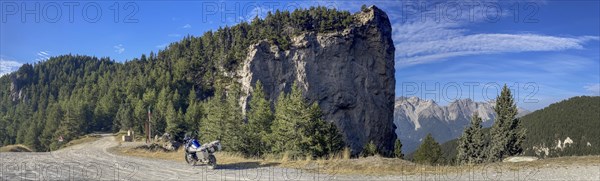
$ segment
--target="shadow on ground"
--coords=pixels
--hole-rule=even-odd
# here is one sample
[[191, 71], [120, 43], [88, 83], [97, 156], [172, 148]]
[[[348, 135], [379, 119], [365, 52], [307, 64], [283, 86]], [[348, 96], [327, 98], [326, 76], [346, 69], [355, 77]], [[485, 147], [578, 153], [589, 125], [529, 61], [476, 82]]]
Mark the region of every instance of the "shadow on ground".
[[249, 169], [253, 169], [265, 167], [271, 167], [279, 165], [279, 163], [268, 163], [262, 164], [259, 162], [238, 162], [240, 163], [221, 164], [218, 165], [217, 168], [218, 169], [240, 170]]

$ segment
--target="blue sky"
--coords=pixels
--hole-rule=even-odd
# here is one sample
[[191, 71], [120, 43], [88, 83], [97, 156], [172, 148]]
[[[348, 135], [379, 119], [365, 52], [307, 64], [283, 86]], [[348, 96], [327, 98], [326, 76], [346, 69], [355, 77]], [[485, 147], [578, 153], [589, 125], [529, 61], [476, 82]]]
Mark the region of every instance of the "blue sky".
[[[479, 101], [486, 101], [495, 97], [498, 86], [507, 84], [514, 90], [519, 106], [532, 110], [540, 109], [551, 103], [579, 95], [600, 95], [600, 5], [598, 1], [468, 1], [387, 1], [368, 1], [386, 11], [392, 23], [394, 40], [396, 48], [396, 96], [417, 96], [427, 99], [433, 99], [443, 105], [457, 98], [469, 98]], [[364, 1], [247, 1], [158, 1], [129, 3], [125, 1], [25, 1], [0, 1], [0, 74], [13, 71], [23, 63], [32, 63], [63, 54], [80, 54], [112, 58], [120, 62], [138, 57], [143, 53], [155, 52], [187, 35], [197, 36], [221, 26], [234, 25], [258, 15], [263, 16], [270, 10], [321, 5], [354, 12], [358, 12]]]

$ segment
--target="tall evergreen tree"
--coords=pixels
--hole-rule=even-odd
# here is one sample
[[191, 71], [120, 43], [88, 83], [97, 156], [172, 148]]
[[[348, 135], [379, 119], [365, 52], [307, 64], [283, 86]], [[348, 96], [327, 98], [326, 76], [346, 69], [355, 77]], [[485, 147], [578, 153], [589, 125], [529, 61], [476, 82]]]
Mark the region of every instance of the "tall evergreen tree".
[[345, 145], [342, 138], [341, 134], [338, 132], [337, 128], [333, 123], [327, 122], [322, 119], [322, 113], [320, 108], [317, 103], [313, 103], [306, 111], [309, 116], [305, 123], [299, 127], [302, 135], [301, 146], [301, 152], [312, 155], [314, 157], [322, 157], [334, 153], [341, 151]]
[[85, 116], [83, 110], [83, 105], [79, 101], [75, 100], [71, 100], [66, 103], [64, 110], [64, 116], [60, 123], [58, 128], [55, 134], [54, 138], [63, 137], [63, 144], [77, 138], [83, 131], [84, 124], [81, 120], [85, 120]]
[[201, 121], [204, 124], [201, 124], [199, 129], [200, 131], [199, 139], [204, 142], [208, 142], [216, 140], [221, 140], [225, 137], [224, 132], [225, 129], [223, 120], [227, 118], [225, 114], [227, 114], [224, 109], [223, 98], [223, 94], [222, 89], [218, 88], [215, 92], [215, 95], [204, 102], [203, 109], [206, 114]]
[[291, 92], [288, 94], [281, 93], [276, 104], [275, 114], [275, 118], [271, 127], [272, 132], [269, 137], [273, 152], [278, 153], [287, 152], [292, 154], [292, 156], [305, 156], [308, 154], [314, 157], [319, 157], [340, 151], [344, 146], [341, 135], [333, 124], [322, 120], [322, 113], [318, 105], [315, 103], [309, 106], [302, 94], [301, 88], [294, 82]]
[[200, 103], [197, 102], [197, 98], [195, 89], [192, 89], [189, 94], [188, 97], [188, 106], [186, 111], [184, 115], [185, 116], [184, 120], [185, 120], [186, 127], [188, 128], [187, 132], [192, 132], [197, 133], [197, 131], [200, 125], [201, 125], [200, 121], [202, 117], [202, 112]]
[[346, 144], [342, 135], [338, 128], [333, 122], [329, 122], [322, 120], [321, 120], [324, 124], [321, 132], [326, 135], [325, 136], [325, 140], [324, 141], [326, 144], [325, 154], [331, 154], [338, 153], [342, 151], [346, 145]]
[[148, 110], [148, 106], [145, 105], [143, 101], [143, 100], [140, 99], [136, 101], [134, 111], [134, 119], [135, 121], [133, 127], [134, 127], [134, 131], [141, 133], [148, 134], [146, 129], [145, 128], [146, 123], [147, 125], [148, 119], [148, 114], [147, 116]]
[[302, 137], [299, 129], [307, 117], [305, 111], [307, 107], [305, 103], [298, 87], [297, 87], [295, 83], [290, 94], [285, 94], [281, 92], [276, 103], [275, 118], [271, 127], [272, 132], [269, 139], [271, 142], [273, 152], [277, 153], [281, 153], [286, 151], [292, 153], [301, 154], [300, 145]]
[[396, 139], [394, 146], [394, 157], [401, 159], [405, 158], [404, 157], [404, 154], [402, 152], [402, 144], [400, 140], [401, 139]]
[[40, 135], [40, 131], [36, 124], [36, 122], [31, 122], [27, 130], [25, 137], [24, 144], [35, 151], [43, 150], [42, 149], [42, 148], [38, 139], [39, 135]]
[[[132, 116], [133, 112], [133, 111], [129, 105], [125, 104], [124, 104], [119, 107], [119, 108], [116, 115], [115, 116], [115, 122], [118, 123], [119, 127], [118, 125], [119, 130], [124, 130], [128, 130], [134, 128], [134, 120]], [[118, 131], [118, 130], [114, 130], [114, 131]]]
[[223, 108], [225, 112], [225, 117], [222, 121], [224, 126], [223, 132], [223, 137], [221, 140], [224, 145], [227, 145], [226, 149], [229, 151], [240, 152], [246, 147], [243, 141], [247, 137], [243, 136], [247, 133], [242, 129], [243, 123], [242, 112], [240, 104], [238, 103], [239, 93], [239, 88], [234, 86], [228, 93], [226, 100], [223, 104]]
[[270, 145], [268, 145], [268, 136], [271, 132], [271, 125], [274, 118], [273, 112], [271, 110], [270, 102], [266, 98], [262, 85], [260, 81], [258, 81], [255, 86], [249, 104], [249, 109], [247, 113], [247, 120], [248, 122], [246, 126], [247, 139], [247, 145], [251, 145], [246, 149], [247, 155], [258, 156], [269, 152]]
[[185, 128], [181, 119], [180, 114], [178, 111], [176, 111], [172, 103], [169, 102], [167, 107], [166, 114], [166, 125], [167, 123], [166, 133], [168, 133], [173, 137], [171, 138], [177, 141], [182, 141], [185, 133]]
[[45, 125], [40, 137], [40, 144], [44, 146], [44, 150], [42, 151], [49, 151], [51, 143], [56, 142], [55, 135], [55, 133], [62, 119], [62, 115], [64, 114], [62, 109], [58, 103], [52, 103], [48, 108], [46, 114], [46, 120]]
[[523, 151], [522, 144], [525, 138], [525, 130], [521, 128], [521, 120], [516, 118], [517, 112], [516, 104], [507, 85], [504, 85], [500, 95], [496, 99], [496, 104], [494, 108], [496, 114], [496, 118], [490, 132], [491, 138], [487, 158], [488, 161], [492, 162], [499, 161], [507, 157], [519, 154]]
[[427, 164], [431, 165], [444, 163], [444, 160], [440, 145], [435, 140], [431, 134], [428, 134], [425, 138], [422, 143], [419, 147], [415, 152], [414, 159], [416, 163]]
[[459, 137], [457, 151], [458, 153], [456, 162], [459, 164], [478, 164], [484, 162], [484, 152], [486, 149], [486, 147], [482, 130], [482, 120], [477, 113], [474, 113], [471, 119], [470, 125], [464, 131], [460, 139]]

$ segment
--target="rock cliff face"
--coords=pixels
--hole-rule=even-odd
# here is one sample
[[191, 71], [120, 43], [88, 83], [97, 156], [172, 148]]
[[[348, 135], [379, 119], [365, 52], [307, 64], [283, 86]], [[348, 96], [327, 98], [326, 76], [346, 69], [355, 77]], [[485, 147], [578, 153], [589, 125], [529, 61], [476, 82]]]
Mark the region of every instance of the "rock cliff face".
[[[396, 138], [393, 120], [395, 90], [394, 65], [394, 46], [391, 36], [391, 26], [386, 13], [376, 7], [372, 6], [366, 10], [354, 15], [354, 23], [350, 27], [340, 32], [324, 33], [315, 33], [311, 32], [292, 37], [292, 44], [289, 50], [283, 50], [276, 46], [263, 41], [249, 47], [248, 55], [239, 74], [243, 92], [250, 94], [256, 82], [261, 80], [268, 97], [272, 100], [276, 100], [281, 91], [288, 92], [295, 81], [304, 91], [304, 96], [311, 102], [318, 102], [324, 114], [325, 120], [334, 122], [342, 133], [354, 153], [360, 152], [365, 144], [372, 140], [382, 151], [389, 151], [393, 149], [393, 143]], [[242, 97], [241, 101], [243, 108], [250, 97]]]

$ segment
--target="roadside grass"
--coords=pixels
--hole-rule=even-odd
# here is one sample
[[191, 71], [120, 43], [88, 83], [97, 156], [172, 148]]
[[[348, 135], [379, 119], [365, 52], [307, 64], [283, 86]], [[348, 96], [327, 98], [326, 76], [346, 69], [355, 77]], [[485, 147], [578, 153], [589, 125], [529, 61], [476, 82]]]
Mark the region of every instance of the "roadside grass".
[[[600, 156], [591, 156], [567, 157], [543, 159], [531, 162], [505, 163], [498, 163], [475, 165], [448, 166], [442, 165], [434, 166], [419, 164], [405, 160], [393, 158], [386, 158], [379, 156], [374, 156], [363, 158], [350, 158], [349, 149], [343, 152], [327, 158], [323, 158], [313, 159], [309, 157], [292, 159], [287, 154], [277, 155], [266, 155], [261, 158], [247, 158], [238, 153], [220, 152], [215, 153], [220, 168], [252, 168], [268, 166], [276, 166], [286, 168], [302, 169], [311, 172], [315, 172], [329, 174], [360, 175], [385, 176], [386, 175], [420, 175], [450, 173], [461, 173], [476, 170], [490, 170], [499, 168], [505, 170], [520, 170], [525, 168], [558, 167], [573, 164], [600, 164]], [[111, 152], [124, 155], [139, 157], [177, 161], [185, 164], [183, 149], [165, 152], [166, 151], [147, 150], [134, 147], [125, 147], [120, 146], [112, 148]]]
[[129, 156], [141, 157], [159, 159], [163, 160], [167, 160], [184, 161], [183, 156], [183, 150], [171, 151], [167, 152], [163, 151], [154, 151], [142, 149], [139, 149], [135, 147], [125, 147], [120, 146], [109, 149], [111, 152]]
[[[177, 161], [185, 164], [184, 153], [183, 148], [173, 151], [150, 150], [139, 147], [130, 147], [119, 146], [109, 149], [109, 151], [118, 154], [137, 157], [148, 158]], [[216, 158], [219, 165], [224, 165], [240, 167], [249, 167], [270, 166], [279, 163], [256, 159], [244, 158], [241, 154], [225, 152], [219, 152], [215, 153]]]
[[18, 145], [8, 145], [1, 147], [0, 148], [0, 152], [32, 152], [32, 150], [26, 146], [21, 144], [16, 144]]
[[76, 145], [91, 142], [96, 141], [102, 137], [100, 135], [92, 134], [87, 134], [89, 135], [84, 135], [79, 137], [79, 138], [72, 140], [65, 144], [59, 147], [61, 148], [58, 149], [61, 149]]
[[553, 167], [560, 167], [572, 165], [596, 165], [596, 166], [600, 165], [600, 155], [593, 155], [589, 156], [571, 156], [561, 157], [542, 159], [536, 161], [528, 162], [506, 163], [501, 164], [511, 170], [518, 170], [524, 168], [530, 168]]
[[[349, 149], [339, 154], [334, 155], [328, 158], [310, 159], [312, 158], [291, 159], [288, 154], [276, 155], [266, 155], [262, 158], [247, 158], [240, 154], [227, 152], [219, 152], [215, 153], [220, 168], [251, 168], [269, 166], [277, 166], [285, 168], [291, 168], [322, 173], [333, 174], [350, 174], [373, 175], [405, 175], [448, 172], [450, 170], [459, 171], [463, 168], [446, 166], [429, 166], [417, 164], [405, 160], [375, 156], [364, 158], [350, 159]], [[150, 150], [139, 147], [134, 147], [118, 146], [110, 149], [111, 152], [118, 154], [137, 157], [177, 161], [185, 164], [183, 148], [175, 151], [170, 151]]]

